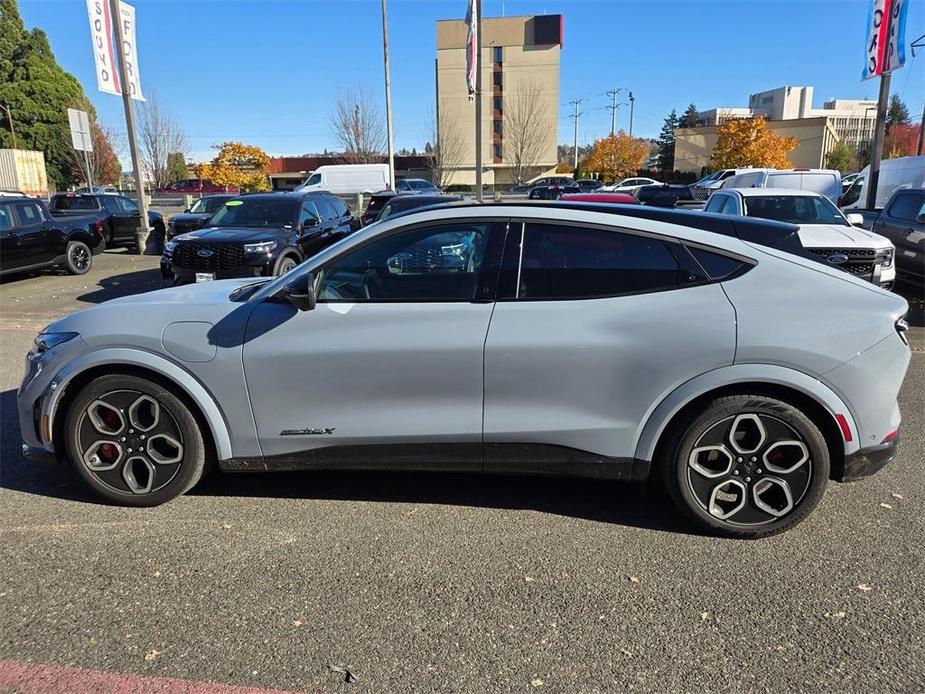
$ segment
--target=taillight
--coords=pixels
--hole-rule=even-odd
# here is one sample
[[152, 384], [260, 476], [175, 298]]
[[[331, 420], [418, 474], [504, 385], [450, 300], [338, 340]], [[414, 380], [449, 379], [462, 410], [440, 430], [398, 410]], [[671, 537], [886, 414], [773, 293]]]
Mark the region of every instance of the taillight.
[[96, 221], [94, 224], [94, 232], [99, 239], [102, 239], [104, 236], [104, 227], [102, 221]]
[[881, 443], [884, 444], [889, 443], [897, 439], [899, 434], [899, 430], [898, 428], [888, 433], [884, 438]]
[[899, 318], [895, 324], [895, 328], [899, 336], [903, 343], [907, 345], [909, 344], [908, 340], [907, 333], [909, 329], [909, 323], [903, 318]]
[[843, 438], [845, 442], [851, 442], [853, 439], [852, 433], [849, 425], [844, 415], [839, 413], [834, 416], [840, 428]]

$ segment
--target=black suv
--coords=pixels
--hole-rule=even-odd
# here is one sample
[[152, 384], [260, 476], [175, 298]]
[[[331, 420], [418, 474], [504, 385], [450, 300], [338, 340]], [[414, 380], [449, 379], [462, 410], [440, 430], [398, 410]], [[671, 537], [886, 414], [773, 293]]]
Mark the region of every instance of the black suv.
[[359, 226], [343, 201], [328, 192], [281, 192], [233, 197], [214, 213], [203, 228], [176, 236], [166, 244], [161, 260], [161, 270], [165, 280], [179, 282], [239, 277], [281, 275], [290, 270], [307, 258], [353, 232]]
[[0, 275], [13, 272], [21, 272], [57, 266], [62, 266], [71, 274], [79, 275], [88, 272], [92, 263], [92, 256], [102, 251], [105, 245], [103, 223], [94, 217], [59, 219], [53, 217], [44, 201], [29, 197], [12, 197], [2, 196], [0, 200]]
[[203, 226], [216, 211], [226, 202], [234, 197], [234, 195], [223, 194], [200, 197], [190, 208], [181, 213], [174, 215], [167, 221], [166, 239], [170, 241], [174, 236], [195, 230]]

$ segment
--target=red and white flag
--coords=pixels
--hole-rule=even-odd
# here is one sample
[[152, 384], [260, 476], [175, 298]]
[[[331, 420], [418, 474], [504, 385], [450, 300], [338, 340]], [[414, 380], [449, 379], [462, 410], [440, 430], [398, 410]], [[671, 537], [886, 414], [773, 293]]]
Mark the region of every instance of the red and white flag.
[[110, 10], [110, 4], [108, 0], [87, 0], [87, 5], [96, 70], [98, 89], [103, 92], [117, 95], [121, 94], [121, 89], [119, 84], [118, 69], [115, 58], [114, 45], [112, 38], [112, 20]]
[[466, 79], [469, 96], [472, 97], [476, 90], [478, 65], [478, 50], [480, 43], [480, 38], [478, 34], [478, 26], [479, 22], [477, 0], [469, 0], [468, 8], [465, 21], [467, 28], [466, 57]]

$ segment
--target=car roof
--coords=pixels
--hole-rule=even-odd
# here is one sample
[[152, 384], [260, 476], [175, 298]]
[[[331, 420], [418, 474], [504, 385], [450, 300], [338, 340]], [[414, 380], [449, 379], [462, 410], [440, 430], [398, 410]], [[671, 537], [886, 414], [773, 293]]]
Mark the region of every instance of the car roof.
[[717, 192], [733, 191], [738, 193], [744, 197], [795, 196], [825, 197], [818, 193], [807, 190], [792, 188], [762, 188], [749, 187], [745, 188], [724, 188]]

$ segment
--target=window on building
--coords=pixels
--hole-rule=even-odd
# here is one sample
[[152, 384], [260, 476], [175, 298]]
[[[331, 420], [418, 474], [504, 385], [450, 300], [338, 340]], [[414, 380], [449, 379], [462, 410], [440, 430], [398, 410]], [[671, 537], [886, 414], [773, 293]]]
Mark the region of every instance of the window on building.
[[499, 71], [495, 71], [493, 74], [493, 82], [494, 86], [498, 87], [502, 87], [502, 73]]
[[501, 145], [499, 144], [495, 144], [494, 147], [494, 157], [499, 160], [502, 159], [503, 155], [503, 150]]
[[493, 121], [493, 132], [500, 135], [502, 132], [502, 121], [497, 119]]
[[503, 50], [501, 46], [497, 46], [493, 48], [493, 61], [496, 63], [501, 63], [503, 55]]
[[494, 97], [493, 102], [494, 100], [493, 106], [494, 110], [498, 111], [499, 113], [502, 109], [502, 98], [500, 97]]

